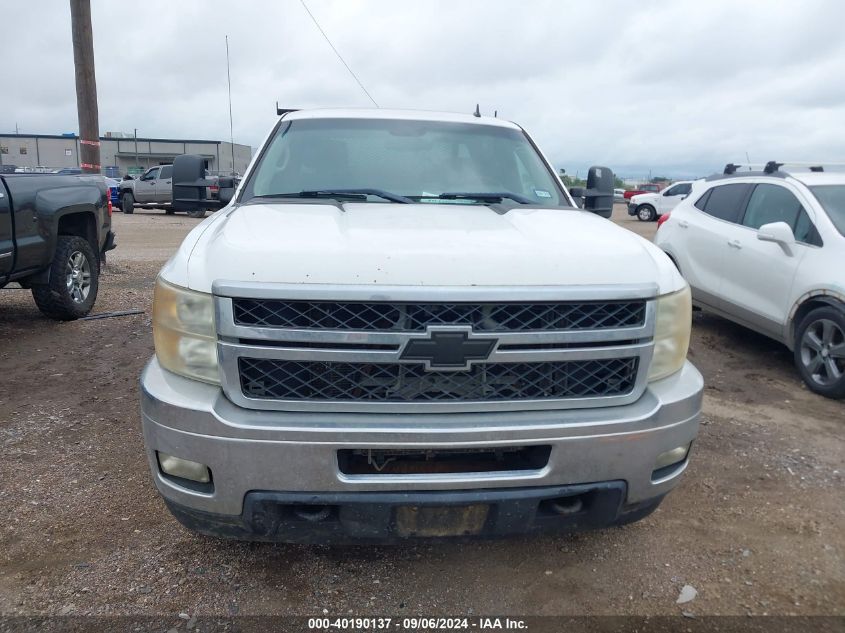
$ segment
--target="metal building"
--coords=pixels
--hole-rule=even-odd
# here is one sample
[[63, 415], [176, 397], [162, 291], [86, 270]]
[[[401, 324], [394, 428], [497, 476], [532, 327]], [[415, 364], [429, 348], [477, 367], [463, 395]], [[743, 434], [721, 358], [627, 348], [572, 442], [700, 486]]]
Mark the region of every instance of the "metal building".
[[[234, 143], [234, 167], [232, 159], [232, 144], [221, 141], [145, 138], [107, 133], [100, 137], [102, 172], [117, 177], [129, 173], [140, 172], [151, 166], [170, 163], [175, 156], [188, 153], [205, 156], [208, 170], [228, 174], [233, 171], [239, 174], [244, 173], [252, 156], [252, 147]], [[21, 168], [35, 169], [39, 167], [54, 169], [79, 166], [79, 138], [76, 134], [48, 135], [0, 134], [0, 164], [7, 169], [12, 165]]]

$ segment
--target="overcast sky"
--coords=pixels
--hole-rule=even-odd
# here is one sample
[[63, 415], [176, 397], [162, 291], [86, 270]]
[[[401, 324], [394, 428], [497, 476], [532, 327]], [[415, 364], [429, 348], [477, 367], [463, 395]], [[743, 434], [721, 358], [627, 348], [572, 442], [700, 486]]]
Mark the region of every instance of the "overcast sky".
[[[845, 161], [845, 1], [650, 1], [470, 0], [305, 0], [330, 38], [380, 106], [470, 112], [478, 101], [484, 114], [493, 112], [524, 125], [556, 165], [572, 173], [594, 163], [608, 165], [622, 175], [666, 174], [677, 177], [707, 173], [731, 161], [779, 159]], [[225, 140], [229, 137], [224, 35], [229, 34], [235, 140], [257, 147], [275, 121], [275, 100], [288, 107], [365, 106], [372, 105], [326, 43], [298, 0], [147, 0], [138, 3], [92, 0], [100, 131], [137, 131], [144, 136]], [[67, 0], [2, 0], [0, 20], [0, 132], [57, 133], [77, 130], [69, 6]]]

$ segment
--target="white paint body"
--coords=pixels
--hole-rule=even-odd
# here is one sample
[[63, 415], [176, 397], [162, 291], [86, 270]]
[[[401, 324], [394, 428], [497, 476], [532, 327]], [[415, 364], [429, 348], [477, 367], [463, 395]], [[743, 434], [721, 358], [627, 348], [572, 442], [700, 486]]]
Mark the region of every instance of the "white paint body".
[[[649, 242], [590, 212], [572, 209], [519, 206], [501, 215], [485, 205], [455, 205], [368, 203], [322, 204], [255, 202], [228, 206], [196, 227], [160, 273], [170, 283], [209, 293], [215, 280], [299, 284], [359, 284], [419, 286], [520, 286], [658, 284], [660, 294], [674, 292], [685, 284], [668, 258]], [[314, 110], [289, 114], [286, 118], [345, 117], [448, 121], [519, 128], [514, 124], [500, 119], [436, 113], [375, 110]], [[242, 182], [246, 182], [255, 166], [259, 151]], [[557, 173], [543, 156], [552, 174]]]
[[631, 197], [630, 204], [637, 206], [643, 204], [649, 204], [654, 207], [658, 216], [671, 212], [684, 198], [689, 193], [684, 189], [683, 193], [676, 192], [676, 188], [681, 189], [678, 185], [684, 185], [691, 184], [691, 181], [680, 181], [673, 184], [662, 191], [657, 193], [648, 193], [638, 194]]
[[[845, 173], [807, 173], [791, 177], [755, 176], [696, 182], [690, 195], [674, 209], [655, 237], [656, 244], [674, 259], [691, 286], [694, 301], [741, 324], [761, 332], [791, 346], [793, 318], [802, 302], [814, 296], [828, 295], [845, 303], [845, 237], [837, 230], [827, 213], [808, 187], [816, 185], [845, 185]], [[713, 186], [733, 184], [766, 184], [785, 188], [797, 198], [821, 238], [822, 246], [795, 242], [790, 248], [791, 254], [779, 244], [758, 239], [759, 230], [711, 216], [693, 205]]]

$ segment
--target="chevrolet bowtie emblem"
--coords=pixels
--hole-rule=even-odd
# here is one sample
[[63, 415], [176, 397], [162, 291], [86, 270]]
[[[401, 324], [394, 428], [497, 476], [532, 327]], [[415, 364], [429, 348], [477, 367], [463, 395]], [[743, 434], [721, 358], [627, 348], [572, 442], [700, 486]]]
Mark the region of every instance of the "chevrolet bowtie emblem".
[[489, 357], [496, 345], [498, 339], [477, 337], [469, 327], [431, 326], [428, 330], [428, 336], [424, 338], [413, 338], [405, 346], [400, 356], [402, 361], [423, 361], [426, 371], [440, 370], [465, 371], [470, 370], [472, 362], [485, 360]]

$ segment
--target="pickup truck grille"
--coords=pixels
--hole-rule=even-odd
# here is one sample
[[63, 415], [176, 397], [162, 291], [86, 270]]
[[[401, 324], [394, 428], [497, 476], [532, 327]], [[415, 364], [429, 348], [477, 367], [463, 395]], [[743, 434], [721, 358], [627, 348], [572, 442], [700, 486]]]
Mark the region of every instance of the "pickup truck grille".
[[257, 359], [242, 357], [239, 361], [240, 382], [244, 395], [253, 398], [318, 402], [325, 401], [368, 402], [497, 401], [597, 397], [627, 394], [634, 388], [638, 358], [532, 363], [498, 363], [477, 365], [467, 372], [427, 372], [422, 365], [322, 362]]
[[425, 331], [429, 325], [469, 325], [478, 331], [500, 332], [598, 329], [641, 326], [645, 317], [645, 301], [558, 303], [376, 303], [297, 301], [237, 299], [233, 302], [235, 324], [260, 327], [375, 331]]
[[220, 284], [214, 287], [219, 359], [223, 390], [230, 401], [244, 408], [294, 411], [400, 413], [509, 411], [595, 407], [628, 404], [638, 399], [646, 387], [653, 348], [655, 286], [475, 288], [363, 286]]

